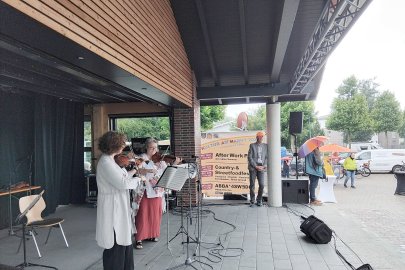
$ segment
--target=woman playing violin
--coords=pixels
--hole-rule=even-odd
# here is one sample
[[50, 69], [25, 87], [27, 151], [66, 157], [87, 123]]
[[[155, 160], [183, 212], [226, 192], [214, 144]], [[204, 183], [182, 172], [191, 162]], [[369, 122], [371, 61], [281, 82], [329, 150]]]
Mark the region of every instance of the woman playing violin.
[[119, 166], [114, 160], [114, 156], [121, 154], [125, 147], [126, 135], [113, 131], [109, 131], [99, 138], [99, 148], [102, 153], [98, 163], [96, 176], [98, 189], [98, 199], [96, 231], [96, 239], [99, 246], [104, 248], [103, 257], [103, 268], [106, 270], [127, 270], [134, 269], [132, 242], [131, 238], [133, 231], [132, 221], [130, 213], [129, 194], [128, 190], [137, 188], [141, 183], [139, 177], [133, 177], [136, 171], [134, 170], [127, 171]]
[[[160, 234], [160, 227], [163, 210], [162, 207], [162, 199], [164, 192], [164, 190], [155, 186], [167, 165], [163, 158], [157, 158], [158, 146], [157, 141], [153, 138], [148, 138], [145, 143], [146, 153], [142, 154], [141, 157], [144, 161], [138, 172], [146, 178], [142, 199], [136, 196], [135, 201], [140, 205], [135, 220], [135, 225], [137, 232], [135, 237], [136, 241], [135, 248], [142, 249], [142, 240], [149, 239], [156, 242]], [[181, 162], [181, 158], [175, 158], [172, 164], [177, 164]]]

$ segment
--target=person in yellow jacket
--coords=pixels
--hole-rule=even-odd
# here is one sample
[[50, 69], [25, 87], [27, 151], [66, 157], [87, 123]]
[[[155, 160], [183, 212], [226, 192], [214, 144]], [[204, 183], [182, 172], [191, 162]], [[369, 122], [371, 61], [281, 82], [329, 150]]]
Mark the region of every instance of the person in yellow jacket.
[[357, 166], [354, 153], [350, 153], [352, 154], [344, 160], [343, 167], [344, 168], [346, 172], [346, 176], [344, 184], [344, 185], [347, 189], [347, 183], [350, 177], [351, 179], [351, 188], [356, 188], [354, 184], [355, 175], [356, 169], [357, 171]]

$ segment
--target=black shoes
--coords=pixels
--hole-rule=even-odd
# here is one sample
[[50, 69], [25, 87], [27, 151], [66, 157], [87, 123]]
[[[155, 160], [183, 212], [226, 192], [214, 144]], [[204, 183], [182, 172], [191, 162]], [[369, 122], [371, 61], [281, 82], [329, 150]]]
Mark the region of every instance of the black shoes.
[[356, 187], [355, 186], [351, 186], [351, 188], [355, 189]]
[[[258, 202], [255, 204], [259, 207], [261, 207], [263, 205], [262, 202]], [[254, 207], [255, 203], [254, 202], [250, 202], [250, 207]]]
[[344, 184], [344, 187], [347, 188], [347, 186], [348, 185]]
[[142, 241], [136, 241], [135, 245], [134, 243], [134, 248], [137, 249], [143, 249]]

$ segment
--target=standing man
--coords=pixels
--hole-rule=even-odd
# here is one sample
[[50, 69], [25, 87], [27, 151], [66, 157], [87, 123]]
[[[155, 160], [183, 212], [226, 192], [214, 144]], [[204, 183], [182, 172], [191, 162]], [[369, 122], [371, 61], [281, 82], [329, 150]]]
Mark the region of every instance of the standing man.
[[248, 166], [250, 183], [249, 187], [250, 191], [250, 207], [253, 207], [255, 200], [255, 182], [257, 177], [259, 185], [259, 188], [256, 202], [258, 207], [262, 206], [262, 198], [264, 186], [264, 173], [266, 169], [267, 165], [267, 144], [263, 143], [264, 132], [260, 131], [256, 135], [256, 142], [249, 145], [249, 149], [248, 156]]

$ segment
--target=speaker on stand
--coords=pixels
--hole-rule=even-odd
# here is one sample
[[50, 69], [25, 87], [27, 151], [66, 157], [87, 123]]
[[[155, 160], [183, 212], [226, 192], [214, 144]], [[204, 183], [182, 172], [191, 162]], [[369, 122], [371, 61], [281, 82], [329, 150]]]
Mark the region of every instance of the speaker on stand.
[[298, 179], [298, 157], [297, 144], [297, 140], [296, 135], [302, 133], [303, 123], [303, 112], [290, 112], [289, 127], [289, 132], [294, 138], [294, 153], [296, 164], [296, 179]]
[[302, 133], [303, 123], [303, 112], [290, 112], [289, 127], [289, 133], [293, 135], [299, 134]]

